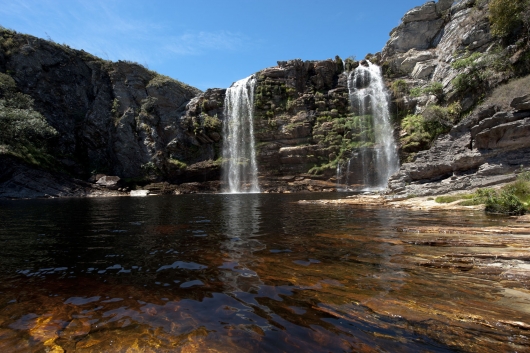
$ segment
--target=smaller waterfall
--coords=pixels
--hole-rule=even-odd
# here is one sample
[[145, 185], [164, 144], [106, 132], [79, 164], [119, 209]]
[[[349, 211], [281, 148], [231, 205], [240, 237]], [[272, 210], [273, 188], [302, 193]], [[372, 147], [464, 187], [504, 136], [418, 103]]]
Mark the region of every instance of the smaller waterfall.
[[390, 120], [389, 105], [389, 99], [379, 67], [367, 61], [368, 66], [360, 65], [353, 71], [348, 74], [348, 87], [351, 110], [355, 115], [355, 122], [352, 133], [356, 134], [359, 145], [356, 151], [352, 151], [352, 156], [347, 163], [347, 172], [344, 174], [344, 166], [338, 165], [337, 170], [337, 182], [342, 182], [347, 187], [351, 181], [350, 163], [356, 173], [355, 183], [362, 184], [361, 190], [380, 190], [386, 188], [389, 177], [399, 168], [399, 163]]
[[222, 155], [223, 159], [222, 172], [222, 179], [226, 188], [225, 192], [234, 193], [242, 193], [247, 192], [256, 193], [260, 192], [258, 181], [258, 171], [256, 159], [256, 153], [253, 124], [254, 124], [254, 92], [256, 80], [252, 75], [236, 82], [226, 91], [224, 113], [225, 117], [223, 127], [223, 144]]

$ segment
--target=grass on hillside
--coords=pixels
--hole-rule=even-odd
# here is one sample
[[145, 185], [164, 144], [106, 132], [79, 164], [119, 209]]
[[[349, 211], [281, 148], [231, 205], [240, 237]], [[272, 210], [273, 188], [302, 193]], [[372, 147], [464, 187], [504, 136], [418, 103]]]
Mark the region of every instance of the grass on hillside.
[[510, 104], [514, 97], [521, 96], [526, 94], [530, 94], [530, 75], [517, 79], [511, 81], [494, 89], [490, 96], [485, 100], [482, 106], [490, 105], [491, 104], [496, 105], [503, 110], [510, 110]]

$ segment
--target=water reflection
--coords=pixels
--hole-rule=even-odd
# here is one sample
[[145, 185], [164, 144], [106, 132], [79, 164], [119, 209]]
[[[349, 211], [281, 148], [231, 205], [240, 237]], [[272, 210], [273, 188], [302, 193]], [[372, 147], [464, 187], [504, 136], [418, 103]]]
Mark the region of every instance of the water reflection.
[[259, 241], [261, 221], [260, 199], [260, 195], [256, 194], [244, 194], [240, 195], [226, 194], [222, 196], [223, 229], [222, 230], [227, 239], [220, 245], [223, 252], [224, 261], [223, 265], [218, 268], [221, 269], [220, 279], [224, 283], [226, 292], [240, 292], [257, 291], [263, 283], [259, 278], [258, 274], [249, 268], [258, 259], [254, 258], [254, 252], [262, 250], [267, 247]]

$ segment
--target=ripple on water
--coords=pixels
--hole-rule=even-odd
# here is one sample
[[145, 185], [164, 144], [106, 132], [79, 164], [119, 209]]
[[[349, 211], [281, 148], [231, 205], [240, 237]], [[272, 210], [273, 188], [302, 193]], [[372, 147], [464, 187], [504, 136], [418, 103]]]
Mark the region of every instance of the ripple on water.
[[[501, 223], [497, 220], [459, 213], [433, 214], [412, 211], [293, 203], [300, 195], [182, 195], [134, 200], [80, 200], [15, 203], [0, 209], [4, 216], [0, 236], [0, 346], [5, 352], [61, 351], [76, 352], [151, 351], [162, 352], [185, 351], [254, 352], [491, 352], [530, 351], [528, 332], [530, 325], [530, 279], [527, 255], [530, 250], [530, 234], [480, 235], [477, 230]], [[473, 227], [474, 234], [449, 232], [428, 233], [449, 224], [453, 227]]]

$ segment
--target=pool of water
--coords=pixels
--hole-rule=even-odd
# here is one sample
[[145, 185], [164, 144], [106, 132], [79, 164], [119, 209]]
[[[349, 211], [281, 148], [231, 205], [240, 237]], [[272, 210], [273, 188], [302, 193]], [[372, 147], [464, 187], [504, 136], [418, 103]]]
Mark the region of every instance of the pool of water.
[[[423, 234], [403, 232], [403, 228], [428, 225], [437, 226], [487, 227], [501, 224], [503, 220], [485, 217], [481, 212], [427, 212], [340, 205], [300, 204], [300, 199], [345, 197], [345, 194], [245, 194], [241, 195], [187, 195], [138, 198], [113, 198], [1, 201], [0, 206], [0, 346], [5, 352], [458, 352], [529, 352], [530, 294], [524, 280], [512, 281], [500, 272], [479, 270], [464, 266], [425, 266], [426, 261], [451, 256], [529, 250], [521, 247], [528, 240], [523, 234], [501, 247], [484, 245], [484, 237], [461, 234]], [[457, 246], [430, 246], [422, 237], [462, 241]], [[518, 257], [518, 267], [527, 260]]]

